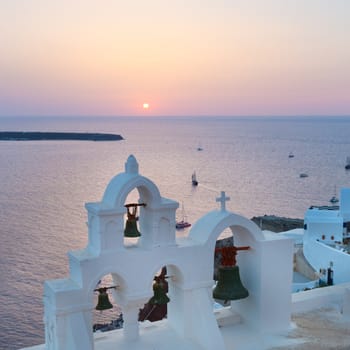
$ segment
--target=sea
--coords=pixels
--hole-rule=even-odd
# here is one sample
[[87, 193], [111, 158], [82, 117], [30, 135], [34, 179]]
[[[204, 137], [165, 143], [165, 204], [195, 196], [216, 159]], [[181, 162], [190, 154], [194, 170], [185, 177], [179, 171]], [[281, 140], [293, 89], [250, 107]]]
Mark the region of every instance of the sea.
[[[43, 284], [45, 280], [64, 278], [68, 276], [68, 251], [84, 248], [87, 243], [87, 214], [84, 203], [100, 201], [110, 180], [124, 169], [127, 158], [132, 154], [137, 158], [140, 173], [154, 182], [163, 196], [179, 202], [179, 214], [183, 207], [188, 221], [193, 223], [208, 212], [219, 208], [221, 204], [216, 201], [222, 190], [230, 199], [226, 204], [226, 209], [249, 218], [254, 216], [273, 215], [295, 218], [303, 218], [306, 210], [313, 205], [330, 205], [329, 199], [334, 195], [338, 197], [341, 188], [350, 186], [350, 172], [345, 170], [346, 159], [350, 154], [350, 117], [323, 117], [95, 117], [0, 117], [0, 131], [45, 131], [104, 132], [120, 134], [125, 140], [114, 142], [72, 141], [0, 141], [0, 350], [13, 350], [44, 343], [43, 304]], [[94, 322], [99, 323], [118, 315], [94, 313]], [[195, 171], [199, 186], [193, 187], [190, 180]], [[182, 235], [188, 234], [188, 229], [178, 233]], [[309, 176], [300, 178], [302, 172]]]

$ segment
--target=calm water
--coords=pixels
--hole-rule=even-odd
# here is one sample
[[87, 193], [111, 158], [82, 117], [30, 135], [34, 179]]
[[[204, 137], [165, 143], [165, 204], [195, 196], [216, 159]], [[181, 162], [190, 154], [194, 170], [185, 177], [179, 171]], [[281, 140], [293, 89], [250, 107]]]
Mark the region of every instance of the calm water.
[[[124, 170], [124, 163], [131, 153], [138, 159], [140, 173], [155, 182], [164, 196], [184, 203], [188, 218], [192, 223], [208, 211], [219, 207], [215, 200], [223, 189], [232, 199], [227, 204], [228, 209], [248, 217], [267, 214], [302, 218], [306, 209], [311, 205], [325, 205], [334, 194], [334, 190], [350, 186], [350, 172], [346, 172], [344, 168], [346, 157], [350, 155], [350, 118], [294, 119], [264, 119], [260, 118], [236, 119], [184, 118], [180, 119], [90, 118], [1, 118], [0, 130], [109, 132], [121, 134], [126, 140], [118, 142], [48, 141], [30, 142], [0, 142], [0, 274], [1, 278], [0, 289], [0, 349], [14, 349], [44, 343], [42, 289], [44, 280], [67, 277], [68, 273], [67, 251], [85, 247], [87, 242], [86, 213], [84, 206], [86, 202], [100, 201], [108, 183], [113, 176]], [[191, 187], [191, 174], [195, 169], [200, 185], [196, 188]], [[300, 178], [299, 173], [307, 173], [309, 178]], [[287, 158], [290, 152], [294, 152], [295, 158]], [[200, 152], [196, 150], [199, 144], [204, 149]], [[99, 321], [99, 315], [95, 315], [95, 320]]]

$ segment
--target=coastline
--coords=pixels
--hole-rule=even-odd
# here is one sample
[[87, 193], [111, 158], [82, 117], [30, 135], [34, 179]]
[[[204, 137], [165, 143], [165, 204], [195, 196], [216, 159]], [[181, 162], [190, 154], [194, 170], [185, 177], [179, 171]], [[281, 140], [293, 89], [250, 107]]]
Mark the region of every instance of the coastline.
[[30, 141], [53, 140], [65, 141], [67, 140], [90, 141], [116, 141], [123, 140], [122, 136], [118, 134], [97, 133], [65, 132], [24, 132], [0, 131], [0, 141]]
[[251, 220], [257, 224], [262, 230], [266, 230], [278, 233], [295, 229], [299, 228], [303, 228], [304, 224], [304, 219], [295, 218], [281, 217], [273, 215], [265, 215], [263, 216], [254, 216]]

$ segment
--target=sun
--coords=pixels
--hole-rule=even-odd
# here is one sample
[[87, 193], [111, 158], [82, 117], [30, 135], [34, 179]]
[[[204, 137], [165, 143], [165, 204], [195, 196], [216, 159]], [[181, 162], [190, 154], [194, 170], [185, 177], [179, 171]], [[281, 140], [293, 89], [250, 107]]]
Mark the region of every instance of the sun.
[[143, 109], [145, 110], [149, 109], [149, 103], [143, 103]]

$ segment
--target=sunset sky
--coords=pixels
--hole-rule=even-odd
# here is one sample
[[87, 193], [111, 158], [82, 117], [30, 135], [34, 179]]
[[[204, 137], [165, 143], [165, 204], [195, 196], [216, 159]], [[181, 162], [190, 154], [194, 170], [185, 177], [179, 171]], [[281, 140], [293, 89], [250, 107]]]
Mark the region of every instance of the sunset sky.
[[0, 0], [0, 116], [37, 115], [59, 116], [80, 115], [128, 116], [143, 115], [165, 116], [306, 115], [350, 115], [350, 0], [344, 0], [93, 0]]

